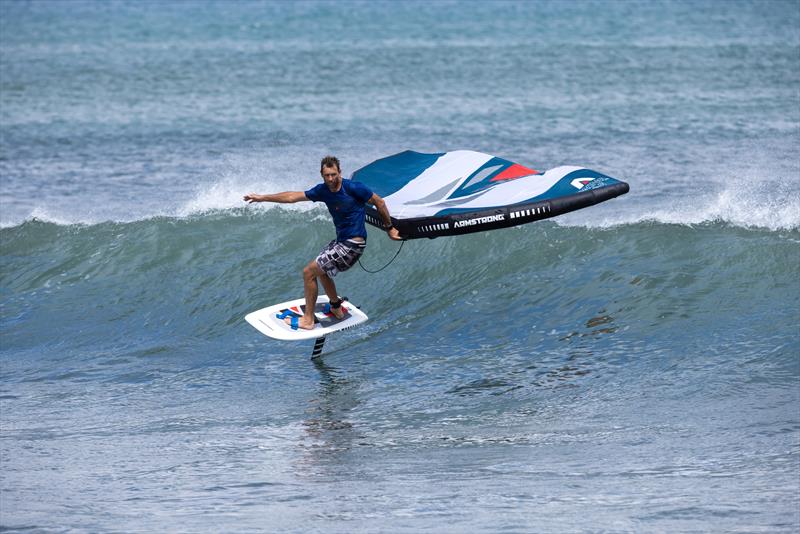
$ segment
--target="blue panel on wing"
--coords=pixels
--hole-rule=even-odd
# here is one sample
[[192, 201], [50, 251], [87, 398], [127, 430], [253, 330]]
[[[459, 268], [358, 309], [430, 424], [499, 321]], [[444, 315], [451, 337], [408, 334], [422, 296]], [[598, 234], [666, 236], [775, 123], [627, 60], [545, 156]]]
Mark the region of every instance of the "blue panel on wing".
[[409, 150], [384, 158], [375, 161], [353, 173], [352, 179], [361, 182], [380, 196], [385, 197], [399, 190], [435, 163], [444, 153], [425, 154]]

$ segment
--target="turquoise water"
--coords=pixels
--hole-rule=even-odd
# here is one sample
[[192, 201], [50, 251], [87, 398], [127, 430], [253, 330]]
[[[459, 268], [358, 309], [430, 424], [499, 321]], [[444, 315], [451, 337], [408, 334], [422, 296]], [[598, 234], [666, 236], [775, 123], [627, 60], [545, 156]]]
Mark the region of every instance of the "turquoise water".
[[[800, 153], [800, 7], [797, 2], [397, 2], [203, 3], [2, 2], [0, 11], [0, 528], [10, 531], [539, 532], [797, 531], [800, 527]], [[242, 320], [246, 312], [301, 295], [300, 269], [334, 234], [325, 207], [242, 205], [243, 193], [306, 189], [318, 181], [319, 158], [337, 153], [347, 174], [374, 159], [404, 150], [481, 150], [542, 170], [564, 164], [584, 165], [631, 183], [629, 195], [549, 221], [481, 234], [408, 242], [393, 264], [376, 276], [357, 268], [338, 277], [339, 288], [371, 316], [365, 327], [328, 339], [322, 361], [309, 360], [312, 343], [282, 343], [263, 337]], [[373, 270], [390, 260], [398, 246], [372, 229], [363, 264]]]

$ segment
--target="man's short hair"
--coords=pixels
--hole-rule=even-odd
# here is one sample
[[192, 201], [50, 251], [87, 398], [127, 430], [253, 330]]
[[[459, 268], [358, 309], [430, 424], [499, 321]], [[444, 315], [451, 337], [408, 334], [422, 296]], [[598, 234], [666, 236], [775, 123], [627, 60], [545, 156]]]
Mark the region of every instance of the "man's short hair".
[[341, 172], [339, 159], [334, 156], [329, 156], [324, 157], [321, 161], [320, 171], [321, 173], [324, 167], [333, 167], [335, 166], [338, 172]]

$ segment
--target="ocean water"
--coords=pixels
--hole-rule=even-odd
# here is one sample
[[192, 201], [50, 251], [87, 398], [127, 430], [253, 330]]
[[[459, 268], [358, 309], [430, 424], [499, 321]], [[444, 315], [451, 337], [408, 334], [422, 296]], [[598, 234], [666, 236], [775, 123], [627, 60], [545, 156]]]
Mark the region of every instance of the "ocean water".
[[[800, 6], [797, 1], [663, 2], [21, 2], [0, 0], [0, 530], [10, 532], [798, 532], [800, 525]], [[264, 337], [242, 320], [248, 311], [301, 296], [300, 270], [334, 234], [327, 211], [313, 204], [244, 206], [244, 193], [305, 189], [318, 182], [318, 160], [328, 153], [339, 155], [345, 175], [376, 158], [403, 151], [480, 150], [541, 169], [567, 164], [587, 166], [630, 183], [629, 195], [548, 221], [505, 230], [406, 243], [398, 258], [378, 275], [355, 268], [337, 277], [340, 290], [371, 316], [365, 326], [328, 339], [322, 360], [310, 360], [312, 343], [283, 343]], [[399, 246], [372, 228], [363, 264], [373, 270], [389, 261]]]

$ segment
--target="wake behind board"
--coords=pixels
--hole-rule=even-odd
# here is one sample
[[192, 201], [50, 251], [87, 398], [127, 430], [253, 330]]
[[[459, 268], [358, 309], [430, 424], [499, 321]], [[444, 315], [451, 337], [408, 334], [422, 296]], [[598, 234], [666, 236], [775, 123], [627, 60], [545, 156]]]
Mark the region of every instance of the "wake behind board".
[[253, 312], [244, 317], [247, 322], [266, 336], [279, 340], [296, 341], [322, 338], [332, 333], [353, 327], [368, 320], [368, 316], [349, 301], [345, 301], [341, 306], [345, 316], [341, 319], [337, 319], [332, 313], [325, 313], [325, 306], [330, 301], [326, 295], [320, 295], [317, 300], [315, 308], [315, 324], [313, 329], [307, 330], [299, 328], [295, 331], [278, 316], [285, 315], [287, 310], [298, 315], [303, 315], [305, 308], [305, 299], [301, 298], [267, 307]]

